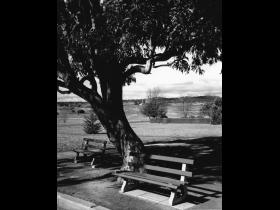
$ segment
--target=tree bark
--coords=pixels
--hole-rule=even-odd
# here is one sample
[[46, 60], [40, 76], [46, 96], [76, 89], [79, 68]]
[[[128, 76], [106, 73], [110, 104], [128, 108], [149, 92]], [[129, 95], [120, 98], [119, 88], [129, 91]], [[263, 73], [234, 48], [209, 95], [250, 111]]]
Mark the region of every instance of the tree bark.
[[122, 91], [122, 78], [117, 75], [105, 79], [101, 77], [100, 81], [103, 98], [102, 104], [97, 108], [96, 103], [91, 103], [92, 106], [100, 121], [106, 130], [109, 140], [114, 144], [118, 151], [121, 155], [123, 159], [121, 170], [132, 171], [137, 171], [142, 170], [142, 166], [144, 162], [144, 156], [145, 152], [143, 143], [133, 130], [130, 125], [127, 119], [123, 108]]
[[145, 152], [143, 143], [133, 130], [130, 125], [126, 117], [123, 109], [105, 110], [107, 109], [99, 109], [96, 113], [98, 116], [100, 121], [106, 130], [107, 131], [107, 135], [109, 139], [115, 146], [118, 151], [121, 155], [123, 159], [123, 163], [121, 169], [121, 170], [132, 171], [140, 171], [144, 162], [144, 156]]

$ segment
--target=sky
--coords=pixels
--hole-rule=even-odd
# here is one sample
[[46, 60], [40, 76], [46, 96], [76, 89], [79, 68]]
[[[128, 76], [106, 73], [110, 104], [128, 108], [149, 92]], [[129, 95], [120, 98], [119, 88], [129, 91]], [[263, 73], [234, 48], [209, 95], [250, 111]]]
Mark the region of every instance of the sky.
[[[194, 96], [203, 96], [205, 95], [222, 96], [222, 74], [220, 74], [222, 66], [221, 61], [212, 65], [205, 65], [202, 67], [206, 72], [202, 75], [198, 75], [200, 74], [191, 71], [189, 74], [183, 73], [177, 70], [173, 69], [169, 67], [161, 67], [153, 69], [150, 75], [146, 75], [139, 73], [135, 73], [136, 82], [130, 85], [123, 88], [123, 99], [139, 99], [146, 98], [147, 94], [147, 90], [153, 88], [159, 88], [161, 91], [161, 97], [171, 97]], [[59, 93], [57, 93], [57, 101], [85, 101], [77, 96], [73, 94], [62, 95]]]

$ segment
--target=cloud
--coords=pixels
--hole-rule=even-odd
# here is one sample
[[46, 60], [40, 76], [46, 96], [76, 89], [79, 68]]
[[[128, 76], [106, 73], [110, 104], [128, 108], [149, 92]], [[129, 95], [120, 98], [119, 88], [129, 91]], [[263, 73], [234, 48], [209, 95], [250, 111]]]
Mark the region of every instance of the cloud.
[[[145, 98], [147, 90], [155, 87], [159, 87], [162, 91], [162, 96], [165, 97], [197, 96], [202, 95], [215, 95], [222, 96], [222, 76], [220, 73], [223, 63], [219, 62], [213, 65], [207, 65], [203, 66], [206, 72], [202, 75], [196, 74], [195, 72], [191, 72], [188, 74], [182, 73], [173, 69], [166, 67], [155, 69], [152, 70], [152, 74], [147, 75], [139, 74], [135, 75], [136, 79], [136, 83], [132, 83], [132, 84], [123, 88], [123, 99], [134, 99]], [[72, 94], [68, 95], [62, 95], [58, 93], [57, 100], [60, 101], [84, 101], [84, 100]]]
[[124, 87], [123, 95], [124, 99], [137, 98], [145, 98], [147, 90], [155, 87], [159, 87], [162, 91], [162, 96], [167, 97], [195, 96], [202, 95], [222, 95], [222, 76], [220, 72], [223, 63], [218, 63], [210, 66], [208, 65], [204, 65], [205, 73], [202, 75], [196, 74], [195, 72], [191, 72], [188, 74], [182, 73], [173, 69], [167, 67], [157, 70], [153, 70], [152, 74], [148, 75], [136, 74], [136, 82], [127, 87]]

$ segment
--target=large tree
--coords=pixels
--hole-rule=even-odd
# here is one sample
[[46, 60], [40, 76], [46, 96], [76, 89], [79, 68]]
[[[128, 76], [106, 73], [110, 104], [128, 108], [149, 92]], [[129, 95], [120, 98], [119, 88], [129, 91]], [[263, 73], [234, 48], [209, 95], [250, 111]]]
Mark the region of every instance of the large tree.
[[[138, 170], [142, 163], [145, 152], [143, 143], [132, 129], [124, 113], [122, 98], [122, 86], [136, 79], [132, 76], [136, 73], [150, 74], [152, 69], [162, 66], [170, 66], [183, 72], [195, 71], [199, 73], [203, 73], [201, 66], [206, 63], [211, 64], [220, 60], [222, 56], [221, 15], [221, 0], [160, 0], [156, 1], [150, 0], [57, 0], [57, 90], [61, 93], [73, 93], [90, 103], [97, 116], [107, 131], [108, 138], [116, 147], [124, 159], [122, 169], [127, 170]], [[100, 84], [101, 94], [97, 92]]]

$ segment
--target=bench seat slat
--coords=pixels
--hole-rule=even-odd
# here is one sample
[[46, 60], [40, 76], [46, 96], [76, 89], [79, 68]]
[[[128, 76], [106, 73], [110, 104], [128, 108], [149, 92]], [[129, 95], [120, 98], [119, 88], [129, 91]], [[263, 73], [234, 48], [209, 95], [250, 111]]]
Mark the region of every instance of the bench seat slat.
[[100, 147], [104, 148], [102, 144], [102, 146], [100, 145], [96, 145], [86, 144], [88, 145], [84, 145], [88, 148], [102, 148]]
[[165, 156], [156, 155], [152, 155], [148, 158], [152, 159], [161, 160], [175, 162], [189, 164], [193, 164], [194, 161], [190, 159], [186, 159], [173, 157]]
[[90, 150], [78, 149], [74, 149], [73, 151], [80, 153], [93, 153], [100, 152], [103, 150], [101, 149]]
[[[98, 149], [103, 150], [104, 148], [102, 144], [102, 146], [98, 145], [88, 145], [90, 144], [86, 145], [87, 149], [89, 150], [94, 149]], [[105, 150], [112, 150], [116, 148], [113, 147], [106, 147]]]
[[125, 174], [129, 176], [138, 177], [151, 180], [156, 181], [163, 182], [167, 184], [170, 183], [173, 185], [178, 186], [185, 184], [186, 184], [186, 182], [182, 182], [182, 181], [170, 178], [158, 176], [150, 174], [144, 173], [127, 172], [122, 173]]
[[157, 166], [149, 165], [145, 164], [144, 167], [145, 169], [157, 171], [169, 173], [185, 176], [192, 177], [192, 172], [187, 171], [183, 171], [174, 169], [161, 167]]
[[157, 181], [155, 180], [145, 178], [147, 177], [135, 176], [131, 174], [126, 173], [122, 173], [120, 174], [115, 174], [118, 176], [123, 178], [132, 179], [134, 180], [141, 181], [149, 183], [158, 185], [174, 189], [177, 189], [178, 186], [168, 183], [164, 182]]
[[83, 138], [83, 141], [88, 141], [90, 144], [90, 142], [97, 143], [102, 143], [106, 142], [107, 144], [111, 144], [111, 142], [107, 140], [95, 139], [87, 138]]

